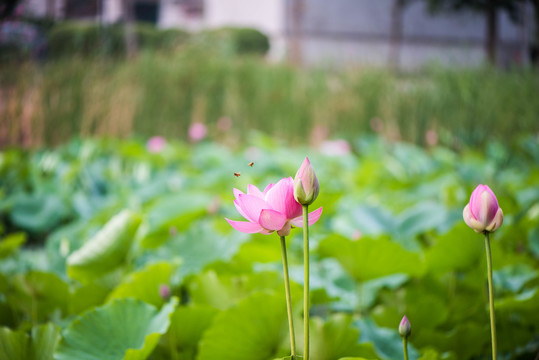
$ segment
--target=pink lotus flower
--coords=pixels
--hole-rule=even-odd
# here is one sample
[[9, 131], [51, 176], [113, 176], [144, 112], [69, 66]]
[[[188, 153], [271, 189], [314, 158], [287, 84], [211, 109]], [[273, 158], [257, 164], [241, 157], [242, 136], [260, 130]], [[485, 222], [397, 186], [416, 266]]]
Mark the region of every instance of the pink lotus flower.
[[207, 129], [205, 125], [203, 123], [199, 122], [193, 122], [189, 128], [188, 134], [191, 141], [196, 142], [197, 142], [205, 138], [207, 133]]
[[148, 151], [152, 153], [156, 153], [160, 152], [164, 149], [166, 145], [166, 139], [160, 136], [152, 136], [147, 142], [146, 147]]
[[[270, 234], [276, 231], [279, 236], [287, 236], [290, 232], [292, 226], [303, 227], [302, 207], [294, 198], [294, 183], [292, 177], [282, 179], [276, 184], [269, 184], [262, 192], [255, 185], [248, 185], [248, 190], [246, 194], [237, 189], [233, 190], [235, 197], [234, 203], [238, 211], [247, 221], [235, 221], [226, 219], [232, 227], [239, 231], [246, 233], [255, 233]], [[322, 207], [308, 214], [308, 221], [309, 225], [316, 223], [320, 217], [322, 212]]]
[[493, 232], [501, 226], [503, 222], [503, 214], [502, 210], [499, 206], [496, 196], [488, 186], [480, 184], [471, 194], [470, 201], [463, 210], [463, 218], [467, 225], [477, 232]]

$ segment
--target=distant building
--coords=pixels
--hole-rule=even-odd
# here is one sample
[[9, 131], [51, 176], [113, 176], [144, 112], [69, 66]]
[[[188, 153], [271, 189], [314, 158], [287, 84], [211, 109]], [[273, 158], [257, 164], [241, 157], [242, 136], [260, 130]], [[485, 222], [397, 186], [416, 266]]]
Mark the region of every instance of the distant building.
[[[158, 27], [181, 27], [192, 31], [223, 26], [245, 26], [257, 28], [267, 34], [271, 40], [270, 58], [276, 60], [287, 58], [310, 65], [328, 64], [333, 66], [362, 65], [389, 65], [404, 68], [414, 68], [429, 62], [452, 65], [478, 65], [485, 61], [485, 20], [483, 15], [469, 12], [429, 14], [423, 1], [411, 2], [407, 7], [398, 7], [398, 0], [172, 0], [128, 0], [133, 4], [136, 20], [154, 23]], [[123, 21], [122, 0], [25, 0], [27, 10], [39, 16], [51, 16], [58, 19], [83, 19], [113, 23]], [[528, 44], [531, 37], [533, 22], [530, 9], [523, 5], [526, 17], [520, 24], [513, 24], [505, 14], [499, 14], [498, 63], [503, 66], [528, 62]]]

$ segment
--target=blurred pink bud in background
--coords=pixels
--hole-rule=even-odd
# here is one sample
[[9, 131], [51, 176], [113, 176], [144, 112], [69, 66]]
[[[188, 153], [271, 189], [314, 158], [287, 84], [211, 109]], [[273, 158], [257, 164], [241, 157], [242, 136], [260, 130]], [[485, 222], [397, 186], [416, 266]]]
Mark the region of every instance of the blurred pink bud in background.
[[166, 145], [166, 139], [160, 136], [152, 136], [147, 142], [146, 147], [148, 151], [152, 153], [156, 153], [160, 152], [164, 149]]
[[331, 140], [325, 141], [321, 144], [320, 148], [320, 152], [325, 155], [332, 156], [339, 156], [346, 155], [350, 154], [351, 150], [351, 146], [346, 140], [342, 139], [337, 139], [335, 140]]
[[164, 300], [168, 300], [169, 299], [171, 295], [170, 288], [169, 286], [165, 284], [161, 284], [159, 287], [159, 293], [160, 297]]
[[200, 122], [193, 122], [189, 128], [188, 133], [189, 137], [192, 142], [197, 142], [205, 138], [207, 134], [207, 130], [206, 125]]

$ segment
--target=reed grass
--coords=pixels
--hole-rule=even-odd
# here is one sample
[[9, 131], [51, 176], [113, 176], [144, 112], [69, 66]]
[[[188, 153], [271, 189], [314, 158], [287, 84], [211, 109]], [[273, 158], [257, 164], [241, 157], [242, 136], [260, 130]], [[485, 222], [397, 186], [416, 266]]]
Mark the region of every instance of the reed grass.
[[211, 136], [216, 139], [225, 136], [215, 125], [221, 117], [230, 117], [233, 125], [231, 131], [241, 139], [254, 129], [274, 135], [290, 142], [308, 142], [315, 127], [334, 136], [353, 137], [361, 134], [377, 132], [386, 137], [426, 145], [426, 132], [431, 131], [440, 142], [454, 148], [482, 145], [491, 138], [506, 142], [524, 133], [537, 133], [539, 129], [539, 83], [536, 72], [522, 69], [503, 71], [489, 68], [469, 69], [427, 68], [414, 73], [397, 74], [381, 69], [351, 69], [339, 71], [319, 69], [298, 69], [282, 64], [270, 64], [258, 57], [218, 57], [200, 51], [187, 50], [174, 54], [144, 53], [129, 62], [124, 60], [68, 58], [42, 65], [28, 64], [0, 68], [0, 88], [2, 95], [0, 106], [0, 145], [59, 145], [74, 136], [112, 136], [116, 137], [164, 135], [170, 138], [186, 139], [190, 122], [201, 121], [209, 127]]

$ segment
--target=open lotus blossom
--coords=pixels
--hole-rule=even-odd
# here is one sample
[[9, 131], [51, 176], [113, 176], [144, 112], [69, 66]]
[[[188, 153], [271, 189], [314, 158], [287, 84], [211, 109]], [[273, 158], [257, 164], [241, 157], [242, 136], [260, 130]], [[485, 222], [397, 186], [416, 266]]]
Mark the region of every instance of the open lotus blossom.
[[[292, 226], [303, 227], [302, 207], [294, 198], [294, 183], [292, 177], [282, 179], [276, 184], [269, 184], [262, 192], [254, 185], [248, 185], [248, 190], [246, 194], [237, 189], [233, 190], [235, 197], [234, 203], [238, 211], [247, 221], [237, 221], [226, 219], [236, 230], [246, 233], [255, 233], [270, 234], [276, 231], [281, 236], [287, 236], [290, 232]], [[322, 212], [322, 207], [308, 214], [308, 224], [311, 225], [317, 222], [320, 217]]]
[[470, 201], [463, 210], [463, 218], [467, 225], [477, 232], [493, 232], [501, 226], [503, 222], [503, 214], [502, 210], [499, 206], [496, 196], [488, 186], [480, 184], [476, 188], [471, 195]]

